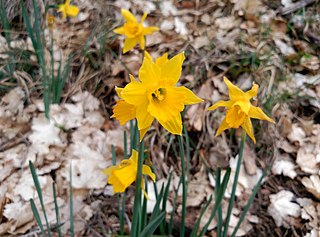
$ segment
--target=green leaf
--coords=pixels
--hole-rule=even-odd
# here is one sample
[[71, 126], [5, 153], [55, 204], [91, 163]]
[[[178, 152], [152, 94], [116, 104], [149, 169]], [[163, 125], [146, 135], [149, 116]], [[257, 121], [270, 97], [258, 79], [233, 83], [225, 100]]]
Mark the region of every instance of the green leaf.
[[55, 184], [54, 182], [52, 183], [53, 193], [55, 208], [56, 218], [58, 233], [59, 237], [62, 237], [60, 221], [59, 208], [58, 206], [56, 192]]
[[151, 222], [155, 219], [156, 219], [160, 212], [161, 212], [160, 209], [160, 204], [163, 197], [164, 187], [164, 183], [163, 183], [159, 194], [156, 200], [156, 203], [154, 207], [153, 211], [150, 217], [149, 222]]
[[46, 237], [47, 236], [44, 230], [41, 220], [39, 213], [37, 209], [33, 200], [34, 199], [30, 199], [31, 208], [34, 216], [39, 227], [42, 233], [42, 235]]
[[139, 236], [140, 237], [148, 237], [152, 235], [153, 233], [163, 220], [165, 216], [165, 211], [163, 212], [159, 215], [152, 221], [147, 225]]
[[70, 177], [69, 188], [70, 196], [70, 200], [69, 198], [70, 206], [70, 236], [73, 237], [74, 237], [74, 227], [73, 210], [73, 200], [72, 179], [72, 168], [71, 164], [69, 170], [70, 174], [69, 173]]
[[201, 220], [205, 212], [210, 204], [212, 200], [212, 196], [211, 194], [206, 204], [202, 209], [199, 217], [196, 223], [195, 224], [194, 228], [190, 236], [193, 237], [195, 237], [197, 233]]
[[43, 199], [42, 193], [39, 181], [34, 167], [31, 161], [29, 161], [29, 168], [31, 172], [32, 176], [36, 189], [39, 199], [43, 213], [45, 220], [48, 233], [48, 236], [51, 237], [50, 229], [50, 225], [49, 225], [46, 213], [44, 204]]
[[231, 235], [231, 237], [234, 237], [236, 235], [237, 231], [239, 228], [245, 217], [245, 216], [249, 209], [259, 188], [263, 179], [266, 175], [270, 167], [267, 166], [264, 171], [260, 178], [259, 179], [253, 190], [252, 194], [251, 194], [249, 199], [240, 217], [238, 222], [233, 231]]

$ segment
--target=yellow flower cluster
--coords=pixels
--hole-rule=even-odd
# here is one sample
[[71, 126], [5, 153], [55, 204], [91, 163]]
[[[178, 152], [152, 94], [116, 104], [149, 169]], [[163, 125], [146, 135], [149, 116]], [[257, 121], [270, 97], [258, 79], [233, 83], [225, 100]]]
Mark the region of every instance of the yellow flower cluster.
[[[203, 101], [190, 90], [183, 86], [177, 86], [177, 84], [182, 72], [182, 65], [185, 59], [184, 52], [180, 53], [168, 60], [167, 52], [155, 60], [145, 51], [142, 65], [139, 71], [138, 80], [130, 74], [130, 82], [123, 88], [116, 87], [116, 91], [120, 99], [116, 103], [113, 109], [113, 113], [112, 117], [118, 119], [121, 125], [133, 119], [137, 120], [141, 140], [149, 129], [155, 119], [170, 133], [180, 135], [182, 134], [182, 122], [181, 113], [184, 109], [184, 106], [199, 103]], [[251, 121], [252, 118], [268, 121], [274, 123], [261, 109], [251, 104], [251, 99], [257, 95], [259, 87], [255, 82], [249, 91], [245, 92], [233, 84], [225, 77], [224, 80], [228, 88], [230, 100], [226, 101], [219, 101], [207, 109], [214, 110], [221, 106], [227, 108], [226, 115], [217, 131], [216, 136], [220, 135], [223, 131], [229, 128], [237, 128], [242, 127], [252, 140], [256, 142]], [[122, 34], [126, 36], [123, 53], [127, 52], [139, 43], [142, 50], [145, 48], [145, 36], [159, 29], [156, 27], [145, 27], [142, 25], [147, 15], [148, 14], [144, 14], [140, 22], [127, 10], [122, 9], [121, 12], [126, 22], [123, 26], [115, 29], [115, 33]], [[103, 172], [109, 176], [108, 183], [113, 185], [114, 192], [124, 192], [127, 187], [135, 181], [137, 170], [137, 165], [138, 153], [133, 150], [133, 156], [128, 160], [122, 161], [119, 165], [108, 168]], [[155, 182], [155, 175], [148, 166], [143, 165], [143, 174], [148, 175]]]
[[153, 61], [151, 57], [146, 51], [143, 63], [139, 71], [139, 82], [130, 74], [131, 82], [123, 88], [117, 88], [116, 90], [120, 98], [113, 110], [113, 117], [119, 120], [122, 125], [128, 121], [136, 118], [138, 122], [138, 128], [140, 132], [140, 141], [150, 127], [155, 118], [162, 126], [171, 133], [181, 135], [182, 131], [182, 121], [180, 113], [183, 111], [185, 105], [195, 104], [203, 101], [191, 91], [183, 86], [176, 86], [181, 75], [182, 65], [185, 58], [182, 52], [169, 60], [167, 53]]

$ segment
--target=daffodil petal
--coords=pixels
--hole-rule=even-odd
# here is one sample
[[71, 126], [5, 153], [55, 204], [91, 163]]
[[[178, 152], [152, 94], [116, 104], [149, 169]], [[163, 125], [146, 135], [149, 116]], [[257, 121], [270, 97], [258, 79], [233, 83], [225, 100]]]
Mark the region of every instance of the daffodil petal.
[[117, 166], [113, 166], [109, 167], [101, 171], [106, 175], [109, 176], [112, 174], [112, 171], [118, 169]]
[[146, 35], [152, 34], [153, 32], [158, 31], [159, 31], [159, 28], [157, 27], [143, 27], [143, 34]]
[[129, 104], [123, 100], [118, 100], [116, 104], [113, 108], [113, 114], [111, 117], [111, 118], [115, 118], [120, 121], [120, 125], [123, 125], [129, 121], [135, 118], [135, 115], [136, 109], [134, 105]]
[[139, 155], [137, 151], [133, 149], [132, 150], [132, 154], [130, 158], [132, 161], [133, 162], [137, 165], [138, 163], [138, 159]]
[[[145, 129], [150, 127], [154, 119], [154, 117], [150, 115], [151, 114], [147, 111], [148, 103], [146, 103], [139, 105], [136, 109], [136, 116], [138, 123], [138, 129], [140, 130]], [[142, 138], [144, 136], [141, 136], [141, 140]]]
[[145, 49], [145, 38], [142, 34], [142, 36], [140, 36], [139, 41], [140, 47], [141, 49]]
[[121, 9], [121, 13], [124, 19], [128, 22], [136, 22], [137, 24], [137, 20], [135, 16], [129, 11], [125, 9]]
[[202, 102], [203, 100], [195, 95], [192, 91], [187, 88], [183, 86], [179, 87], [175, 87], [175, 90], [179, 91], [184, 94], [185, 98], [184, 99], [184, 104], [187, 105], [196, 104]]
[[121, 34], [121, 35], [125, 34], [125, 30], [124, 27], [119, 27], [113, 30], [113, 32], [117, 34]]
[[154, 61], [153, 60], [150, 54], [146, 51], [145, 52], [144, 57], [150, 61]]
[[139, 130], [140, 139], [140, 143], [147, 132], [149, 130], [150, 126], [149, 127], [142, 129]]
[[238, 101], [243, 99], [244, 97], [245, 99], [245, 93], [238, 87], [231, 83], [228, 79], [229, 78], [224, 77], [224, 81], [226, 84], [228, 88], [230, 100], [234, 101]]
[[253, 141], [255, 144], [256, 142], [256, 140], [254, 136], [254, 132], [252, 124], [250, 118], [249, 119], [248, 115], [241, 126]]
[[126, 38], [124, 43], [123, 52], [124, 53], [125, 53], [129, 51], [133, 48], [135, 47], [135, 46], [138, 42], [139, 41], [135, 38]]
[[258, 93], [259, 87], [256, 83], [253, 83], [253, 85], [251, 89], [249, 91], [245, 92], [245, 93], [247, 100], [249, 100], [254, 97], [256, 97]]
[[148, 100], [146, 92], [146, 88], [142, 83], [138, 82], [130, 82], [130, 83], [126, 85], [123, 89], [121, 93], [121, 97], [128, 103], [133, 105], [138, 106], [142, 104], [145, 104]]
[[141, 18], [140, 24], [141, 23], [142, 24], [145, 20], [148, 14], [146, 13], [145, 12]]
[[226, 121], [226, 118], [224, 118], [224, 119], [221, 123], [217, 131], [215, 136], [219, 136], [223, 131], [229, 128], [229, 126]]
[[180, 53], [169, 60], [161, 67], [161, 71], [162, 77], [163, 78], [171, 84], [173, 85], [177, 83], [181, 75], [182, 69], [182, 65], [185, 59], [184, 52], [183, 52], [181, 53]]
[[69, 17], [75, 17], [77, 16], [79, 12], [79, 8], [76, 6], [70, 5], [66, 8], [66, 12]]
[[163, 66], [167, 61], [168, 63], [168, 53], [163, 54], [160, 58], [159, 56], [155, 61], [155, 64], [160, 67]]
[[62, 19], [64, 19], [68, 16], [67, 15], [65, 7], [65, 4], [61, 4], [59, 5], [58, 6], [58, 13], [59, 11], [62, 15]]
[[117, 94], [121, 99], [121, 95], [123, 88], [118, 87], [116, 85], [115, 89]]
[[182, 134], [182, 121], [180, 113], [179, 115], [170, 120], [166, 121], [166, 122], [159, 120], [158, 120], [161, 125], [168, 131], [173, 134], [180, 135]]
[[147, 175], [151, 178], [154, 183], [156, 179], [156, 178], [155, 174], [154, 174], [149, 166], [145, 165], [143, 165], [142, 170], [142, 174]]
[[143, 61], [143, 63], [139, 71], [139, 77], [140, 81], [147, 84], [154, 83], [158, 82], [159, 80], [160, 74], [160, 70], [158, 66], [148, 57], [145, 57]]
[[221, 101], [223, 100], [219, 101], [213, 105], [206, 109], [209, 110], [214, 110], [218, 108], [219, 107], [225, 107], [230, 108], [234, 102], [229, 100], [230, 101]]
[[251, 106], [250, 110], [249, 111], [249, 117], [262, 120], [266, 120], [270, 122], [275, 123], [274, 120], [273, 120], [266, 115], [259, 107]]

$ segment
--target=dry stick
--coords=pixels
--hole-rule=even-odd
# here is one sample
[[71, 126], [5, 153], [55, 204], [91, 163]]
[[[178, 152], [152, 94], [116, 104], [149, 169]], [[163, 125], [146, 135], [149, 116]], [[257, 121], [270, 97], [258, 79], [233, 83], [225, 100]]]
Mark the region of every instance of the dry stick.
[[299, 9], [304, 7], [308, 5], [317, 1], [318, 0], [301, 0], [301, 1], [294, 3], [287, 7], [280, 8], [280, 11], [282, 15], [286, 15], [296, 11]]

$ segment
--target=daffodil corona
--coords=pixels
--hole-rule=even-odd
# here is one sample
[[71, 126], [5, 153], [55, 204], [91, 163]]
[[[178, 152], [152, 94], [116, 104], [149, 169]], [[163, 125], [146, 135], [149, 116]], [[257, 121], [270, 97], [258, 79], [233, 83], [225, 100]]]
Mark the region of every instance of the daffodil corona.
[[[138, 152], [134, 150], [132, 150], [132, 156], [128, 159], [123, 160], [119, 165], [113, 166], [110, 167], [102, 171], [107, 175], [108, 175], [108, 183], [112, 185], [113, 185], [113, 187], [114, 193], [118, 193], [123, 192], [136, 180], [137, 171], [138, 167]], [[156, 177], [149, 166], [145, 165], [143, 165], [142, 170], [142, 174], [147, 175], [155, 182]], [[144, 189], [144, 185], [143, 180], [141, 184], [143, 190]]]
[[145, 12], [141, 19], [141, 22], [139, 23], [136, 18], [130, 11], [123, 9], [121, 9], [121, 13], [126, 22], [123, 26], [115, 29], [114, 32], [118, 34], [125, 35], [126, 37], [124, 44], [123, 50], [123, 54], [127, 52], [134, 47], [135, 47], [135, 45], [139, 43], [142, 50], [143, 49], [145, 48], [145, 35], [148, 35], [153, 33], [154, 32], [159, 30], [159, 28], [157, 27], [144, 27], [143, 24], [147, 16], [147, 12], [146, 14]]
[[68, 16], [71, 17], [75, 17], [77, 16], [79, 12], [79, 8], [77, 6], [71, 5], [70, 4], [70, 0], [65, 0], [67, 1], [63, 4], [59, 4], [58, 7], [58, 12], [61, 12], [62, 16], [63, 20], [64, 19]]
[[256, 140], [254, 136], [253, 127], [250, 118], [253, 118], [262, 120], [266, 120], [273, 123], [275, 122], [265, 114], [260, 108], [255, 106], [251, 104], [250, 100], [257, 95], [259, 87], [257, 84], [253, 83], [252, 87], [249, 91], [245, 92], [236, 86], [231, 83], [225, 76], [224, 81], [228, 87], [230, 100], [228, 101], [219, 101], [207, 109], [210, 110], [214, 110], [221, 106], [227, 108], [226, 115], [220, 126], [217, 131], [216, 136], [220, 135], [223, 131], [229, 128], [238, 128], [241, 126], [253, 141], [256, 144]]
[[131, 82], [123, 88], [116, 88], [118, 94], [120, 98], [113, 110], [113, 117], [119, 120], [122, 125], [132, 119], [136, 118], [138, 122], [138, 128], [140, 132], [140, 138], [141, 140], [150, 127], [155, 118], [162, 126], [171, 133], [181, 135], [182, 133], [182, 121], [180, 113], [183, 111], [185, 105], [195, 104], [203, 101], [190, 90], [183, 86], [176, 86], [181, 74], [183, 62], [185, 58], [183, 52], [168, 60], [167, 53], [160, 57], [154, 62], [149, 54], [145, 53], [144, 61], [139, 71], [139, 82], [130, 74]]

